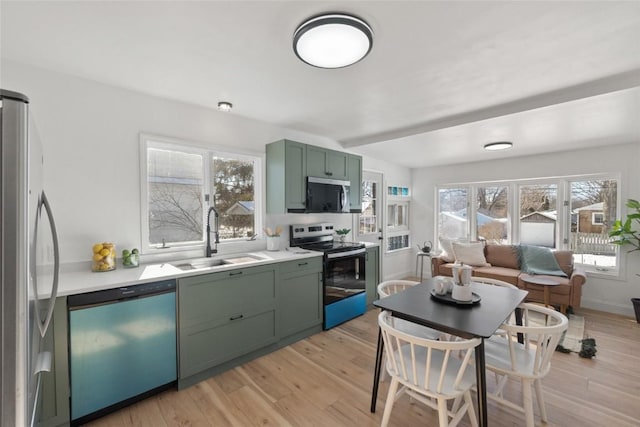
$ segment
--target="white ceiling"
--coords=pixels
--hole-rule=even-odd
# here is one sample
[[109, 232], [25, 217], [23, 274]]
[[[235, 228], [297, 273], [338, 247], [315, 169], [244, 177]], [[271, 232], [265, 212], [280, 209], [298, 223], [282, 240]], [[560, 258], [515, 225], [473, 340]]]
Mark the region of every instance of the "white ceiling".
[[[640, 2], [604, 2], [374, 1], [233, 1], [7, 2], [0, 2], [1, 36], [0, 57], [192, 104], [215, 108], [220, 99], [234, 103], [234, 114], [335, 139], [351, 150], [411, 167], [418, 167], [565, 150], [640, 140]], [[305, 18], [328, 10], [355, 14], [366, 20], [374, 30], [374, 46], [369, 56], [355, 66], [334, 70], [315, 69], [299, 61], [292, 50], [292, 33]], [[514, 148], [505, 152], [484, 152], [481, 145], [496, 140], [513, 140]]]

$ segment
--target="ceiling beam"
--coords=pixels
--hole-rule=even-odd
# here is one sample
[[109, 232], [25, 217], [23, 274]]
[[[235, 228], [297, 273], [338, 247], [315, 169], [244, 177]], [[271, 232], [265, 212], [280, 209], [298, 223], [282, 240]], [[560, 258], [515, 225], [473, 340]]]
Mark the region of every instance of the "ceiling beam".
[[632, 88], [640, 87], [640, 68], [630, 71], [580, 84], [501, 104], [494, 106], [449, 116], [412, 126], [367, 136], [342, 140], [339, 142], [346, 148], [355, 147], [407, 137], [480, 121], [555, 105]]

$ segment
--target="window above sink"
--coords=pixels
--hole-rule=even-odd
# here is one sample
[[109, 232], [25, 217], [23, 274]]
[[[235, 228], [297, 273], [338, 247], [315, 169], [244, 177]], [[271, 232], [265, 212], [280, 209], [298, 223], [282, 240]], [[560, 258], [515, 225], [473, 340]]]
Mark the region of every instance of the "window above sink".
[[237, 153], [230, 147], [198, 148], [195, 143], [143, 134], [140, 138], [141, 150], [141, 203], [142, 244], [143, 252], [174, 252], [200, 248], [204, 251], [206, 237], [205, 216], [210, 206], [215, 206], [220, 215], [219, 220], [220, 243], [242, 242], [255, 235], [257, 230], [262, 229], [262, 157], [245, 153]]

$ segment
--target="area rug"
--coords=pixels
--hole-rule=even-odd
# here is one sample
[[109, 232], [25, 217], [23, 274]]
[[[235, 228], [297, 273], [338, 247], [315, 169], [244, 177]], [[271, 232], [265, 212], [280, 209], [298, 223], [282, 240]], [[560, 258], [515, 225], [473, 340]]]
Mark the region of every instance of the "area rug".
[[563, 334], [559, 342], [558, 346], [573, 352], [580, 352], [582, 346], [581, 341], [584, 336], [584, 317], [572, 314], [568, 316], [569, 320], [569, 325], [567, 330]]
[[[563, 334], [557, 347], [557, 351], [570, 352], [580, 352], [582, 345], [581, 341], [584, 337], [584, 317], [573, 314], [567, 315], [569, 322], [568, 329]], [[536, 313], [530, 316], [530, 323], [536, 325], [545, 325], [545, 317], [538, 313]]]

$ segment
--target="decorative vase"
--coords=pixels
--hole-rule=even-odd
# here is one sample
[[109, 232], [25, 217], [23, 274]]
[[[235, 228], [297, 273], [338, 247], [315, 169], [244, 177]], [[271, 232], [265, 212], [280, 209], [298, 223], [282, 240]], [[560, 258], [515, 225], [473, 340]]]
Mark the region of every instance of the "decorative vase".
[[460, 285], [454, 284], [452, 291], [452, 298], [459, 301], [468, 301], [472, 300], [472, 293], [470, 285]]
[[343, 243], [345, 242], [346, 236], [347, 235], [340, 235], [339, 238], [340, 242]]

